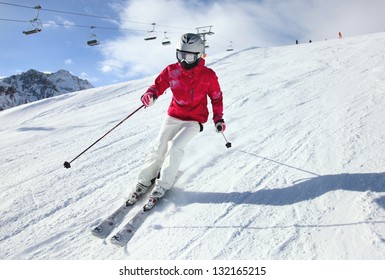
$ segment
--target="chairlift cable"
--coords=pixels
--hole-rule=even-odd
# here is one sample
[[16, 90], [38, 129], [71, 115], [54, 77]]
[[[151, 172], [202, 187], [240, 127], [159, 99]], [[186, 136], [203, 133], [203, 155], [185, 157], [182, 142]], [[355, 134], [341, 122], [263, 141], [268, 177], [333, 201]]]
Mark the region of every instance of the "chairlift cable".
[[[142, 22], [136, 21], [125, 20], [109, 17], [100, 16], [88, 14], [79, 13], [64, 11], [42, 8], [43, 7], [39, 8], [44, 11], [51, 12], [69, 14], [79, 16], [91, 17], [96, 18], [113, 20], [130, 22], [135, 23], [142, 24], [146, 24], [148, 25], [149, 23]], [[0, 1], [0, 4], [12, 6], [19, 7], [23, 8], [36, 9], [36, 6], [34, 7], [17, 4], [8, 3]]]
[[12, 19], [8, 19], [0, 18], [0, 21], [5, 21], [16, 22], [27, 23], [30, 21], [26, 20], [22, 20]]
[[[115, 20], [121, 22], [127, 22], [139, 24], [149, 25], [153, 25], [153, 23], [152, 23], [137, 21], [128, 20], [102, 16], [80, 13], [65, 11], [50, 9], [43, 8], [38, 5], [33, 7], [23, 5], [4, 2], [0, 1], [0, 4], [18, 7], [22, 8], [37, 9], [44, 11], [51, 12], [67, 14], [72, 14], [70, 15], [89, 17], [101, 19]], [[179, 29], [190, 30], [191, 28], [178, 27], [174, 26], [165, 25], [157, 24], [157, 26], [171, 28], [175, 29]], [[41, 7], [39, 8], [36, 7]]]
[[[86, 28], [90, 28], [90, 25], [84, 25], [72, 24], [64, 23], [46, 22], [42, 22], [42, 25], [52, 25], [56, 26], [73, 27]], [[93, 24], [94, 28], [100, 29], [115, 30], [126, 30], [131, 31], [146, 32], [149, 30], [134, 29], [124, 28], [114, 27], [98, 26], [94, 26]], [[28, 20], [22, 20], [14, 19], [0, 18], [0, 21], [18, 22], [23, 23], [27, 23], [30, 21]]]

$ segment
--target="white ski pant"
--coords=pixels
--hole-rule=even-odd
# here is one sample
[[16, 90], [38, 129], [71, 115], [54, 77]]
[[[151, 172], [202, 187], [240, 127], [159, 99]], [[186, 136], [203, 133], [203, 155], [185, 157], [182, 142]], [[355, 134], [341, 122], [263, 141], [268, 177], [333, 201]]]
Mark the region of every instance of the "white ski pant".
[[151, 185], [151, 179], [157, 177], [160, 171], [160, 176], [155, 183], [168, 190], [172, 187], [175, 182], [179, 167], [181, 163], [184, 153], [184, 149], [190, 140], [200, 132], [201, 126], [197, 121], [184, 121], [168, 116], [167, 116], [161, 128], [157, 138], [148, 155], [144, 163], [140, 172], [138, 181], [142, 184], [147, 186]]

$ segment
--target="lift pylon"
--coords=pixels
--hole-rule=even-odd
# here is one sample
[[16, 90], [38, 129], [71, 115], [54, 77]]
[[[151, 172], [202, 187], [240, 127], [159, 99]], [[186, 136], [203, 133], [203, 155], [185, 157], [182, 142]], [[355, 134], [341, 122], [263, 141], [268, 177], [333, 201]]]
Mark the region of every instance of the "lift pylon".
[[[197, 34], [199, 34], [201, 36], [204, 43], [205, 50], [206, 48], [209, 48], [209, 44], [208, 46], [206, 39], [206, 35], [212, 35], [215, 33], [211, 31], [211, 28], [214, 26], [204, 26], [202, 27], [197, 27]], [[203, 55], [205, 55], [205, 51], [204, 51]]]

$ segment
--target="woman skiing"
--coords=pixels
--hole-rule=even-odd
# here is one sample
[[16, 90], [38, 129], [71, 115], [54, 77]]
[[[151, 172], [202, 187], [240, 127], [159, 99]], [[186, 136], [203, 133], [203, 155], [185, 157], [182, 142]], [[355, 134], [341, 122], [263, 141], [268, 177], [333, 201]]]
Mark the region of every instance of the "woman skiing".
[[214, 71], [206, 66], [203, 58], [204, 50], [204, 43], [199, 34], [188, 33], [181, 36], [176, 52], [178, 62], [167, 66], [159, 75], [141, 98], [143, 105], [149, 107], [153, 105], [158, 97], [162, 95], [169, 87], [172, 92], [172, 100], [168, 108], [168, 112], [154, 144], [150, 150], [140, 172], [137, 185], [128, 202], [135, 203], [152, 185], [153, 179], [157, 177], [154, 188], [150, 195], [149, 201], [146, 206], [149, 210], [173, 186], [186, 146], [191, 139], [203, 130], [203, 123], [207, 122], [209, 116], [207, 97], [209, 97], [212, 107], [214, 124], [217, 132], [223, 132], [226, 127], [223, 117], [223, 107], [222, 94], [218, 79]]

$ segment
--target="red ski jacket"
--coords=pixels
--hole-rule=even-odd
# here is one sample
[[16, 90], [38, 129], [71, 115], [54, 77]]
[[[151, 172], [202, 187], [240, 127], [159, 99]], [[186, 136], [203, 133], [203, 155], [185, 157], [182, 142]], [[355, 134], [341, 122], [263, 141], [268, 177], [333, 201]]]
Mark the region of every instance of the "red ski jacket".
[[179, 63], [171, 64], [164, 69], [155, 80], [154, 84], [148, 88], [147, 92], [151, 92], [158, 97], [164, 93], [166, 89], [171, 88], [172, 94], [172, 100], [168, 109], [168, 115], [181, 120], [191, 121], [191, 120], [203, 123], [207, 122], [209, 114], [207, 106], [207, 96], [210, 98], [212, 106], [214, 123], [222, 119], [223, 115], [223, 98], [218, 79], [214, 71], [204, 65], [205, 63], [204, 59], [201, 59], [200, 63], [195, 67], [189, 70], [184, 69]]

